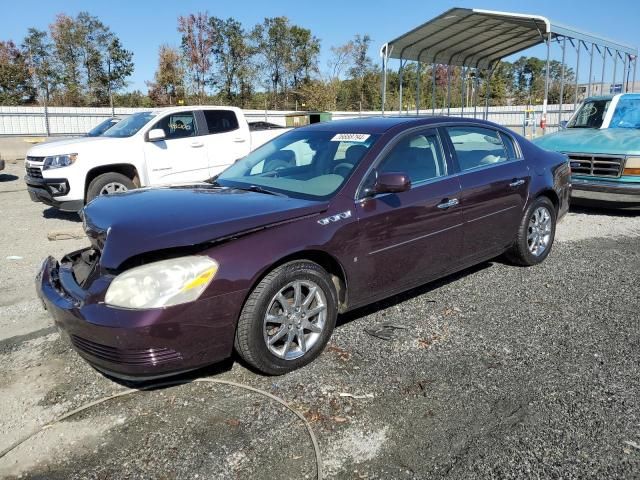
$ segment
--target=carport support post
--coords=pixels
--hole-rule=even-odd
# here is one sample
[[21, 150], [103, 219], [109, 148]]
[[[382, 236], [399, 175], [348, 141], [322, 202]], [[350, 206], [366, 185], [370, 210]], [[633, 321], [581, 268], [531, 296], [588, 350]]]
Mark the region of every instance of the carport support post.
[[614, 61], [613, 75], [612, 84], [612, 88], [615, 88], [616, 81], [617, 67], [618, 52], [616, 49], [613, 57]]
[[550, 69], [550, 57], [551, 35], [549, 31], [548, 36], [546, 43], [546, 56], [545, 79], [543, 107], [542, 118], [544, 121], [545, 126], [543, 130], [543, 134], [546, 127], [547, 114], [548, 96], [549, 89]]
[[451, 90], [451, 65], [447, 65], [447, 116], [450, 116]]
[[631, 91], [634, 92], [635, 92], [636, 73], [636, 70], [638, 57], [637, 54], [634, 59], [634, 70], [632, 82], [632, 87]]
[[473, 81], [474, 89], [472, 102], [473, 100], [474, 115], [474, 119], [476, 119], [477, 113], [478, 92], [479, 88], [479, 78], [478, 74], [477, 67], [476, 68], [475, 75]]
[[432, 66], [432, 116], [435, 116], [436, 96], [436, 63], [434, 62]]
[[381, 50], [383, 66], [382, 92], [382, 98], [381, 113], [383, 117], [385, 113], [386, 92], [387, 84], [387, 74], [388, 52], [388, 44], [385, 44]]
[[604, 79], [606, 63], [606, 56], [608, 49], [609, 48], [605, 47], [603, 49], [603, 59], [601, 76], [600, 89], [600, 95], [604, 95]]
[[490, 88], [491, 84], [491, 78], [499, 62], [499, 60], [492, 66], [491, 66], [488, 74], [486, 83], [485, 106], [485, 110], [483, 118], [484, 120], [488, 120], [489, 107], [491, 92]]
[[562, 44], [562, 60], [561, 67], [560, 90], [559, 108], [558, 123], [559, 127], [562, 120], [563, 98], [564, 88], [565, 66], [566, 42], [567, 39], [565, 35]]
[[465, 88], [465, 69], [464, 65], [461, 68], [461, 117], [464, 118]]
[[398, 112], [400, 116], [402, 113], [403, 87], [403, 61], [401, 57], [400, 59], [399, 74], [399, 99]]
[[582, 41], [578, 40], [577, 45], [577, 57], [575, 74], [574, 97], [574, 111], [576, 110], [578, 101], [578, 84], [579, 72], [580, 58], [581, 42]]
[[419, 115], [420, 104], [421, 78], [421, 63], [419, 59], [418, 58], [417, 65], [416, 86], [416, 115]]
[[592, 43], [591, 46], [590, 58], [589, 75], [588, 84], [587, 97], [591, 96], [592, 76], [592, 71], [594, 54], [595, 44]]
[[625, 94], [628, 90], [628, 65], [629, 55], [626, 53], [624, 53], [623, 72], [622, 80], [623, 84], [623, 91]]

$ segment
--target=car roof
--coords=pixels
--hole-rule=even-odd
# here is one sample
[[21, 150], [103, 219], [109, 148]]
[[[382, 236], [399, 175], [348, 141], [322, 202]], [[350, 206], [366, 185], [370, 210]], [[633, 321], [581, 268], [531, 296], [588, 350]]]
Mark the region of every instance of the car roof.
[[445, 122], [460, 123], [475, 123], [479, 125], [483, 125], [495, 127], [500, 126], [490, 122], [478, 119], [457, 117], [437, 116], [433, 117], [415, 116], [377, 116], [373, 117], [344, 119], [318, 123], [302, 127], [299, 129], [324, 131], [329, 131], [339, 133], [359, 133], [380, 134], [389, 130], [394, 127], [401, 125], [406, 128], [410, 128], [414, 126], [437, 124]]

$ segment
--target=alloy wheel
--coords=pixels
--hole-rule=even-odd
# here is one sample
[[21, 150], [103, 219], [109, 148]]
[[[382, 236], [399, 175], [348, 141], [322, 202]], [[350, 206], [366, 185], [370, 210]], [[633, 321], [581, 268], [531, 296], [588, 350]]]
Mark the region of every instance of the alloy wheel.
[[552, 216], [549, 210], [543, 206], [539, 206], [533, 213], [530, 219], [527, 234], [527, 243], [530, 253], [536, 256], [542, 255], [548, 248], [551, 240], [552, 226]]
[[98, 195], [108, 195], [128, 191], [128, 188], [124, 184], [117, 182], [110, 182], [103, 186]]
[[309, 280], [296, 280], [284, 286], [271, 300], [264, 317], [263, 328], [263, 335], [266, 346], [273, 355], [286, 360], [293, 360], [301, 357], [313, 347], [319, 339], [325, 326], [327, 317], [327, 303], [325, 295], [321, 288], [314, 282]]

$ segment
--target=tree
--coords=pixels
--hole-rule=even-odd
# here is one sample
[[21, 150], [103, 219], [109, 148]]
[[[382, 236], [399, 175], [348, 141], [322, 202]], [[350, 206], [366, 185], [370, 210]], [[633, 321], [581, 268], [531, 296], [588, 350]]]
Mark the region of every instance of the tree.
[[255, 52], [247, 40], [247, 35], [240, 22], [232, 18], [225, 20], [212, 16], [209, 20], [210, 28], [214, 35], [213, 53], [221, 80], [223, 97], [226, 102], [235, 103], [236, 97], [240, 97], [240, 104], [244, 104], [247, 100], [246, 96], [251, 90], [250, 86], [253, 74], [253, 68], [250, 62]]
[[53, 24], [50, 25], [50, 32], [54, 42], [55, 55], [60, 65], [60, 79], [64, 89], [63, 102], [67, 105], [80, 105], [82, 102], [82, 89], [80, 77], [80, 66], [81, 54], [77, 47], [80, 43], [78, 30], [76, 25], [74, 19], [64, 14], [59, 14]]
[[215, 32], [213, 32], [209, 23], [209, 17], [207, 13], [198, 12], [200, 13], [187, 15], [178, 17], [178, 30], [182, 35], [182, 39], [181, 46], [187, 62], [187, 67], [195, 88], [198, 95], [199, 103], [203, 102], [205, 94], [205, 89], [206, 85], [212, 83], [211, 74], [211, 69], [212, 65], [211, 58], [213, 49], [215, 42]]
[[320, 51], [320, 42], [318, 38], [312, 35], [311, 30], [294, 25], [289, 28], [290, 55], [286, 67], [290, 77], [291, 85], [294, 89], [300, 88], [301, 84], [309, 82], [312, 74], [317, 72], [317, 64]]
[[29, 71], [26, 64], [24, 56], [12, 41], [0, 41], [0, 104], [7, 105], [17, 105], [32, 101], [35, 95], [30, 79]]
[[105, 52], [104, 61], [106, 64], [106, 72], [103, 72], [102, 81], [107, 83], [111, 106], [113, 109], [113, 93], [125, 87], [126, 85], [126, 78], [130, 76], [133, 72], [134, 66], [132, 61], [133, 53], [123, 48], [117, 37], [111, 37]]
[[262, 71], [265, 84], [271, 87], [275, 105], [279, 85], [283, 91], [286, 84], [286, 63], [291, 54], [291, 45], [289, 41], [289, 20], [285, 17], [275, 17], [271, 18], [265, 18], [264, 22], [255, 26], [251, 34], [258, 52], [262, 59]]
[[53, 50], [53, 46], [50, 41], [47, 32], [33, 28], [29, 28], [28, 33], [24, 40], [22, 45], [30, 75], [32, 79], [34, 89], [42, 91], [44, 97], [45, 105], [49, 103], [51, 91], [56, 89], [59, 79], [59, 73], [57, 70], [57, 65]]
[[155, 74], [154, 82], [148, 82], [149, 91], [149, 95], [156, 105], [172, 105], [179, 96], [184, 97], [184, 69], [182, 65], [180, 53], [178, 50], [167, 45], [161, 45], [158, 54], [158, 67]]

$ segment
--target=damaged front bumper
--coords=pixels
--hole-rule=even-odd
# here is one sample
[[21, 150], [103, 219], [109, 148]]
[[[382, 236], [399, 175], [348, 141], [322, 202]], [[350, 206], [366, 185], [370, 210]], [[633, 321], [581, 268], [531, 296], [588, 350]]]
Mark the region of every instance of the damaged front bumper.
[[244, 291], [206, 298], [187, 304], [172, 307], [144, 310], [130, 310], [111, 307], [104, 303], [104, 294], [114, 275], [96, 274], [92, 267], [85, 264], [89, 248], [69, 254], [58, 263], [52, 256], [45, 260], [36, 278], [37, 293], [56, 324], [77, 352], [94, 367], [114, 377], [129, 380], [146, 380], [167, 376], [194, 369], [225, 359], [231, 355], [236, 324], [235, 311], [244, 298]]

